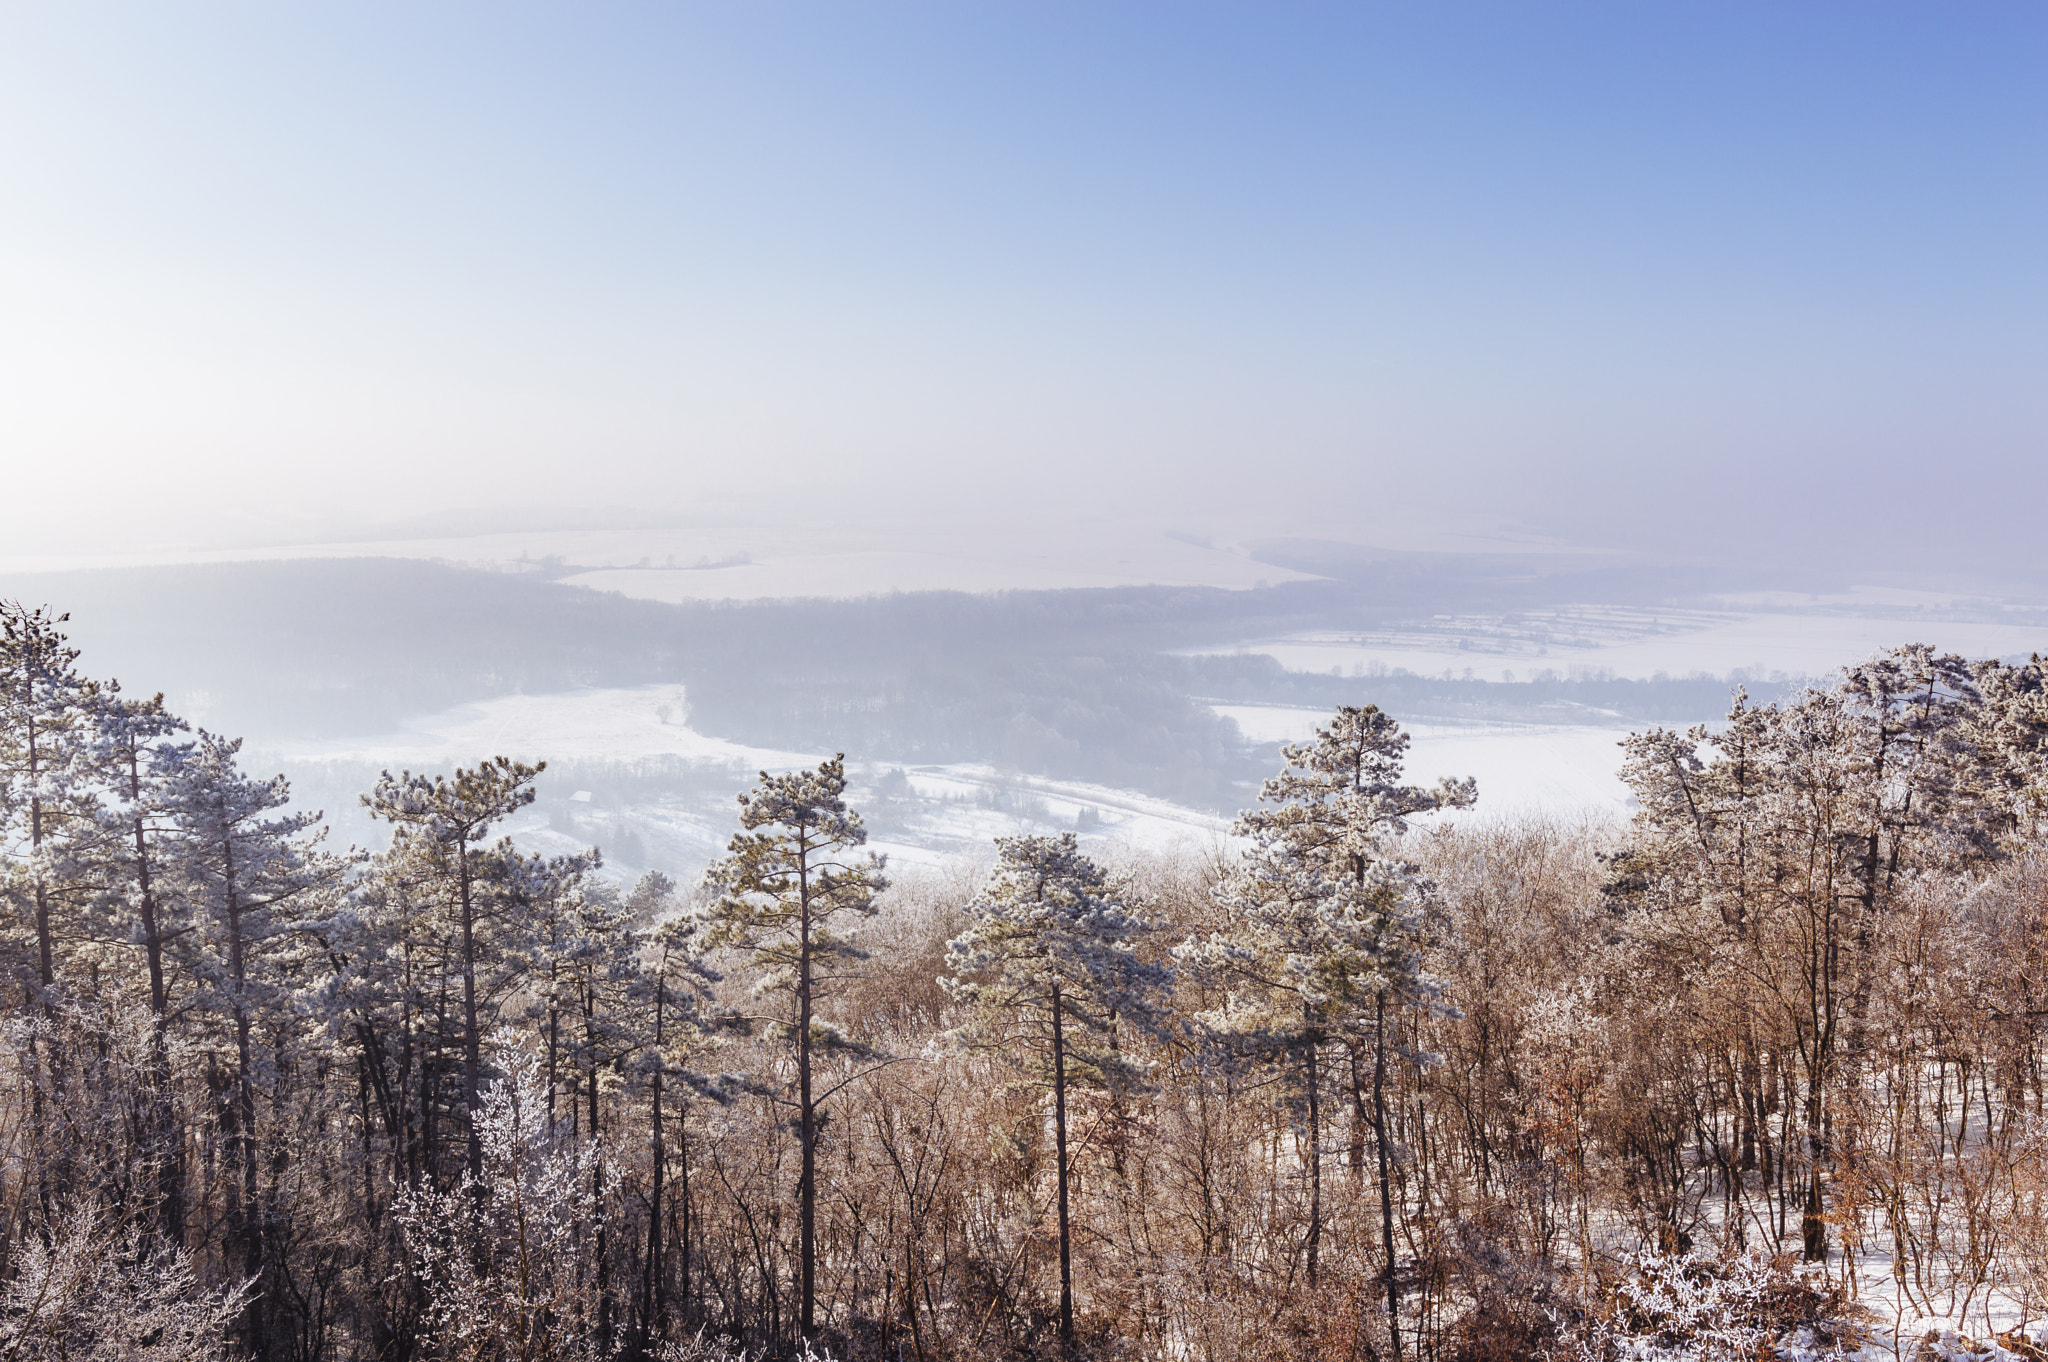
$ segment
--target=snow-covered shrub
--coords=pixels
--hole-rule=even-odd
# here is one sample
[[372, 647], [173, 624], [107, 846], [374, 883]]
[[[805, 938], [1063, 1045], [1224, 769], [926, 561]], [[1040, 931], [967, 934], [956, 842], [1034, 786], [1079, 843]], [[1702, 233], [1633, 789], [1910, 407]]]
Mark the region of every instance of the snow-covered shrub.
[[50, 1243], [30, 1237], [21, 1249], [14, 1278], [0, 1292], [0, 1357], [12, 1362], [212, 1362], [227, 1358], [226, 1330], [247, 1302], [247, 1286], [215, 1293], [199, 1289], [188, 1256], [172, 1247], [148, 1245], [139, 1226], [111, 1224], [96, 1202], [84, 1200], [59, 1218]]
[[428, 1298], [422, 1330], [452, 1359], [517, 1357], [531, 1362], [597, 1362], [607, 1356], [600, 1339], [598, 1294], [580, 1247], [602, 1214], [592, 1183], [599, 1151], [592, 1142], [573, 1144], [556, 1136], [547, 1117], [547, 1092], [536, 1058], [513, 1045], [502, 1044], [508, 1076], [487, 1088], [478, 1125], [483, 1155], [482, 1179], [465, 1176], [446, 1191], [426, 1186], [403, 1190], [394, 1202], [414, 1271]]
[[[658, 1354], [659, 1362], [767, 1362], [766, 1355], [753, 1355], [727, 1338], [708, 1339], [700, 1333], [693, 1338], [665, 1343]], [[837, 1362], [829, 1351], [816, 1349], [808, 1342], [803, 1342], [791, 1362]]]
[[1806, 1351], [1834, 1351], [1837, 1343], [1851, 1350], [1860, 1345], [1861, 1332], [1849, 1318], [1855, 1308], [1838, 1292], [1824, 1285], [1815, 1269], [1761, 1253], [1667, 1255], [1647, 1251], [1624, 1258], [1604, 1312], [1570, 1326], [1560, 1319], [1561, 1342], [1545, 1355], [1560, 1362], [1755, 1362], [1795, 1342]]

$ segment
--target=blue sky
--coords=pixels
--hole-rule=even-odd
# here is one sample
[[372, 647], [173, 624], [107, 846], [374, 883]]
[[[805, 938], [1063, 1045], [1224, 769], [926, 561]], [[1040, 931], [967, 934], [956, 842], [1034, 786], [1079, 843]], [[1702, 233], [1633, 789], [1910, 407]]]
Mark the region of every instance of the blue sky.
[[2048, 427], [2048, 10], [2023, 5], [266, 5], [9, 6], [0, 35], [0, 437], [57, 534], [207, 537], [491, 506], [694, 511], [801, 496], [1054, 514], [1070, 503], [1236, 535], [1297, 530], [1368, 538], [1391, 518], [1474, 514], [1585, 542], [1710, 541], [1739, 521], [1767, 540], [1811, 532], [1866, 543], [1868, 526], [1914, 517], [1957, 546], [2031, 523]]

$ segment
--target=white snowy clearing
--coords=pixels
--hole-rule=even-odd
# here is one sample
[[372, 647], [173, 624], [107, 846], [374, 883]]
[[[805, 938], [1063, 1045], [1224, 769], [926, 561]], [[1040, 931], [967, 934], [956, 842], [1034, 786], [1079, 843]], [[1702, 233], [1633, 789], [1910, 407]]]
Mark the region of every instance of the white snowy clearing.
[[[600, 844], [614, 873], [626, 878], [650, 867], [689, 877], [717, 854], [735, 829], [733, 799], [761, 770], [782, 771], [814, 764], [828, 754], [753, 747], [706, 735], [688, 727], [687, 695], [677, 684], [536, 695], [509, 695], [410, 719], [397, 731], [376, 737], [298, 744], [277, 754], [286, 764], [319, 763], [445, 771], [493, 756], [632, 771], [663, 761], [675, 777], [666, 793], [575, 798], [542, 779], [543, 803], [510, 825], [521, 845], [555, 854]], [[853, 754], [854, 802], [868, 817], [874, 847], [900, 865], [931, 864], [984, 849], [995, 836], [1073, 829], [1111, 855], [1118, 848], [1207, 850], [1228, 837], [1230, 820], [1127, 790], [1016, 774], [977, 764], [905, 765], [880, 754]], [[1447, 776], [1475, 776], [1482, 796], [1475, 816], [1587, 810], [1626, 813], [1628, 794], [1617, 778], [1621, 729], [1477, 723], [1413, 725], [1409, 775], [1422, 784]], [[1218, 706], [1254, 742], [1301, 740], [1329, 716], [1320, 710], [1272, 706]]]
[[[340, 763], [441, 772], [500, 755], [520, 760], [594, 764], [629, 771], [666, 758], [684, 769], [676, 793], [628, 799], [592, 799], [587, 792], [542, 791], [559, 797], [508, 825], [516, 840], [529, 849], [559, 854], [595, 844], [605, 847], [609, 871], [625, 879], [649, 867], [691, 877], [722, 849], [736, 827], [733, 799], [761, 771], [783, 771], [815, 764], [828, 755], [752, 747], [700, 734], [687, 726], [687, 696], [680, 685], [660, 685], [537, 695], [510, 695], [409, 719], [398, 732], [376, 737], [295, 745], [276, 754], [286, 762]], [[872, 848], [900, 864], [936, 864], [956, 855], [983, 849], [997, 836], [1074, 829], [1112, 855], [1116, 849], [1206, 848], [1228, 835], [1228, 820], [1141, 794], [1092, 784], [1027, 777], [976, 764], [916, 766], [857, 758], [849, 763], [854, 803], [868, 817]], [[885, 799], [881, 783], [899, 771], [904, 781]], [[638, 859], [621, 854], [627, 846], [644, 849]]]
[[1788, 602], [1784, 610], [1645, 610], [1622, 607], [1584, 606], [1506, 616], [1445, 616], [1405, 629], [1363, 632], [1314, 632], [1242, 645], [1233, 651], [1271, 655], [1289, 670], [1357, 675], [1401, 669], [1421, 675], [1496, 681], [1532, 680], [1547, 671], [1560, 676], [1602, 674], [1631, 679], [1696, 675], [1727, 676], [1740, 670], [1759, 677], [1816, 677], [1889, 646], [1918, 641], [1972, 657], [2025, 655], [2048, 646], [2048, 630], [2031, 624], [1993, 622], [1868, 603], [1852, 614], [1818, 601], [1805, 609]]
[[[1406, 776], [1414, 783], [1428, 785], [1443, 777], [1476, 777], [1480, 796], [1475, 816], [1585, 810], [1625, 813], [1631, 809], [1629, 792], [1618, 777], [1624, 728], [1477, 722], [1469, 724], [1414, 723], [1402, 725], [1412, 739]], [[1249, 740], [1262, 743], [1301, 742], [1330, 717], [1326, 711], [1297, 707], [1217, 705], [1213, 711], [1234, 721]]]
[[688, 762], [760, 769], [792, 769], [818, 760], [815, 755], [744, 746], [698, 733], [687, 726], [686, 694], [679, 684], [533, 695], [513, 694], [406, 720], [398, 733], [297, 746], [286, 755], [311, 760], [377, 763], [421, 769], [448, 764], [470, 765], [481, 759], [501, 755], [520, 760], [583, 760], [627, 762], [657, 757], [678, 757]]

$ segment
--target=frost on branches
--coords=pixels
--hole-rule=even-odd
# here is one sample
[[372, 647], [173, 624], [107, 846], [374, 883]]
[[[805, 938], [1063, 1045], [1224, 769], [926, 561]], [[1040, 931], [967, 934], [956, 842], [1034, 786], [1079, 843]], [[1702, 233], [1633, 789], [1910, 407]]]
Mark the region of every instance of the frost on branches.
[[1853, 1318], [1862, 1313], [1814, 1267], [1760, 1252], [1739, 1252], [1720, 1257], [1704, 1254], [1668, 1255], [1648, 1251], [1624, 1255], [1605, 1310], [1573, 1323], [1552, 1311], [1560, 1338], [1542, 1354], [1547, 1362], [1750, 1362], [1765, 1357], [1797, 1362], [1825, 1356], [1859, 1356], [1870, 1333]]
[[[1417, 815], [1475, 803], [1475, 782], [1445, 779], [1434, 790], [1400, 784], [1409, 737], [1376, 706], [1346, 707], [1308, 743], [1282, 748], [1286, 766], [1261, 791], [1262, 806], [1242, 815], [1236, 831], [1254, 842], [1237, 872], [1217, 893], [1231, 918], [1231, 930], [1181, 947], [1182, 959], [1230, 985], [1230, 1003], [1204, 1020], [1274, 1057], [1298, 1056], [1306, 1119], [1304, 1146], [1310, 1195], [1305, 1268], [1312, 1283], [1319, 1272], [1322, 1225], [1322, 1049], [1332, 1042], [1345, 1046], [1355, 1075], [1369, 1051], [1382, 1216], [1383, 1279], [1390, 1321], [1400, 1318], [1386, 1103], [1389, 1051], [1389, 1009], [1432, 1003], [1441, 990], [1420, 968], [1418, 950], [1421, 895], [1409, 867], [1391, 855], [1391, 844]], [[1402, 1342], [1395, 1322], [1388, 1339], [1397, 1358]]]
[[245, 1306], [249, 1286], [211, 1292], [200, 1290], [186, 1253], [152, 1241], [142, 1226], [115, 1222], [93, 1201], [85, 1199], [55, 1221], [52, 1240], [28, 1239], [14, 1265], [15, 1275], [0, 1293], [0, 1358], [18, 1362], [226, 1362], [226, 1331]]
[[451, 1359], [521, 1358], [531, 1362], [597, 1362], [616, 1351], [602, 1342], [606, 1329], [591, 1267], [579, 1247], [603, 1215], [603, 1185], [591, 1176], [599, 1166], [596, 1142], [564, 1139], [547, 1118], [548, 1096], [538, 1061], [502, 1032], [496, 1039], [508, 1074], [485, 1089], [477, 1129], [484, 1159], [481, 1178], [466, 1172], [455, 1186], [443, 1190], [427, 1186], [400, 1191], [394, 1203], [414, 1272], [427, 1297], [422, 1330]]

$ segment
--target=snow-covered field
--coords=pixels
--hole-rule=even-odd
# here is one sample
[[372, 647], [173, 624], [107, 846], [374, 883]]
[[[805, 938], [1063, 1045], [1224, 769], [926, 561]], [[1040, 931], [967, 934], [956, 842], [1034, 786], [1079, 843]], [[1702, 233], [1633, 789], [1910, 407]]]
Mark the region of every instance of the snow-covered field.
[[[1403, 724], [1412, 740], [1406, 774], [1417, 784], [1430, 784], [1443, 777], [1476, 777], [1481, 800], [1474, 812], [1483, 815], [1580, 810], [1623, 813], [1630, 808], [1628, 791], [1618, 777], [1625, 728], [1503, 723], [1439, 724]], [[1325, 711], [1293, 707], [1224, 705], [1211, 708], [1236, 722], [1247, 738], [1260, 743], [1300, 742], [1329, 717]]]
[[[500, 697], [412, 719], [396, 732], [369, 738], [293, 745], [275, 753], [286, 769], [298, 764], [444, 771], [494, 756], [634, 771], [662, 762], [673, 778], [670, 791], [622, 799], [564, 788], [543, 777], [544, 802], [508, 826], [521, 845], [554, 855], [600, 844], [614, 872], [626, 878], [650, 867], [690, 877], [719, 852], [735, 829], [733, 797], [762, 771], [784, 771], [814, 764], [826, 755], [751, 747], [700, 734], [687, 726], [687, 694], [677, 685]], [[930, 864], [983, 850], [997, 836], [1071, 829], [1104, 849], [1206, 849], [1228, 834], [1228, 820], [1139, 794], [1092, 784], [1027, 777], [975, 764], [913, 766], [878, 759], [848, 763], [852, 800], [868, 814], [873, 848], [900, 864]], [[644, 848], [637, 861], [619, 848]]]
[[1313, 632], [1245, 644], [1235, 651], [1269, 654], [1290, 670], [1357, 675], [1396, 670], [1490, 681], [1530, 680], [1547, 671], [1560, 676], [1603, 673], [1622, 678], [1727, 676], [1740, 670], [1759, 677], [1816, 677], [1894, 644], [1924, 642], [1972, 657], [2025, 655], [2048, 647], [2048, 629], [2031, 624], [1940, 617], [1947, 612], [1870, 603], [1853, 610], [1817, 601], [1803, 608], [1787, 600], [1778, 609], [1658, 610], [1587, 606], [1506, 616], [1439, 617], [1423, 626], [1374, 632]]
[[379, 736], [296, 746], [287, 755], [313, 760], [371, 762], [422, 769], [440, 764], [471, 764], [484, 757], [501, 755], [521, 760], [579, 760], [628, 762], [657, 757], [677, 757], [689, 762], [766, 769], [788, 769], [816, 761], [813, 755], [750, 747], [703, 735], [687, 727], [687, 696], [681, 685], [659, 685], [536, 695], [509, 695], [409, 719], [399, 731]]
[[[396, 731], [375, 737], [297, 744], [275, 753], [284, 769], [307, 765], [444, 771], [495, 755], [557, 763], [558, 775], [543, 778], [543, 803], [512, 826], [523, 845], [556, 853], [601, 844], [621, 875], [653, 867], [690, 875], [718, 852], [734, 829], [732, 797], [762, 770], [781, 771], [814, 764], [826, 754], [750, 747], [699, 733], [688, 725], [687, 695], [679, 685], [662, 685], [539, 695], [511, 695], [415, 718]], [[1129, 791], [1018, 774], [975, 764], [905, 765], [880, 754], [857, 754], [849, 769], [855, 804], [868, 812], [875, 847], [900, 864], [930, 863], [983, 849], [996, 836], [1072, 829], [1101, 847], [1207, 850], [1229, 835], [1227, 819]], [[1413, 725], [1409, 776], [1426, 784], [1444, 776], [1475, 776], [1482, 794], [1478, 815], [1589, 809], [1625, 813], [1628, 795], [1616, 777], [1621, 729], [1509, 724]], [[1221, 706], [1250, 740], [1264, 743], [1300, 740], [1328, 716], [1321, 711], [1272, 706]], [[646, 771], [653, 764], [673, 778], [627, 798], [569, 790], [559, 772], [566, 763], [590, 770]], [[645, 848], [639, 864], [621, 847]], [[643, 791], [651, 784], [644, 778], [628, 782]]]

